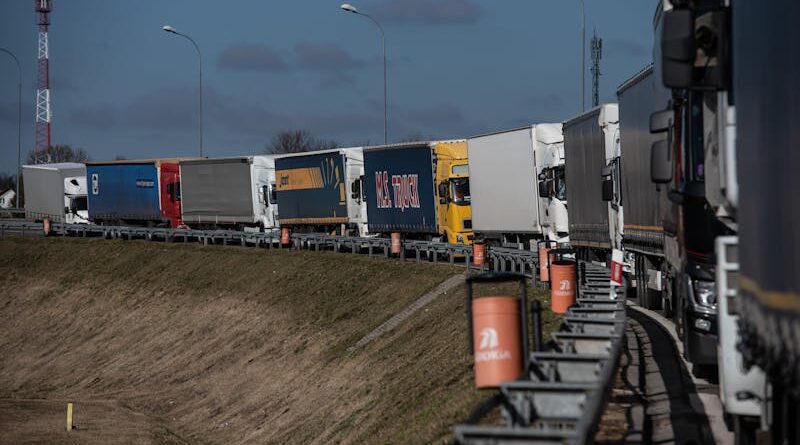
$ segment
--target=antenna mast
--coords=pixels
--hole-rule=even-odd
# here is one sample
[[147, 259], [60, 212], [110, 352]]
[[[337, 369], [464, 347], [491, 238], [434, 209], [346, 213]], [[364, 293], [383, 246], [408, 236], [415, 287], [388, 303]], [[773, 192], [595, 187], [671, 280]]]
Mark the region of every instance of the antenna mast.
[[51, 132], [51, 116], [52, 118], [50, 99], [49, 68], [49, 53], [48, 30], [50, 23], [49, 15], [52, 10], [52, 0], [34, 0], [38, 29], [38, 55], [35, 124], [35, 162], [50, 162]]
[[602, 57], [602, 39], [598, 38], [595, 29], [594, 36], [591, 41], [591, 50], [592, 66], [591, 71], [593, 79], [592, 89], [593, 99], [593, 106], [595, 107], [599, 105], [599, 78], [601, 74], [600, 71], [600, 61]]

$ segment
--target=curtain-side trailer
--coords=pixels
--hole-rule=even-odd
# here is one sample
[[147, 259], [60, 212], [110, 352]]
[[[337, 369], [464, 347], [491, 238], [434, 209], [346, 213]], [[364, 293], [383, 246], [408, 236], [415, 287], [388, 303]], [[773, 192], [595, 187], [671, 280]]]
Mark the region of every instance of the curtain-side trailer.
[[665, 138], [663, 134], [650, 134], [650, 115], [665, 106], [671, 97], [671, 92], [660, 84], [651, 64], [623, 83], [617, 90], [620, 120], [620, 143], [622, 156], [621, 171], [622, 196], [625, 212], [623, 244], [631, 267], [632, 283], [635, 287], [638, 303], [645, 308], [654, 309], [662, 307], [662, 298], [665, 307], [669, 312], [673, 306], [667, 281], [670, 258], [677, 255], [677, 208], [668, 200], [666, 187], [652, 184], [650, 170], [650, 151], [653, 144]]
[[619, 121], [617, 104], [603, 104], [563, 123], [565, 162], [566, 191], [569, 208], [569, 230], [570, 244], [576, 247], [581, 258], [604, 261], [610, 259], [612, 249], [621, 249], [623, 211], [620, 193], [619, 170]]
[[259, 155], [251, 156], [190, 160], [180, 161], [182, 215], [184, 224], [194, 228], [257, 228], [267, 231], [277, 228], [277, 218], [278, 214], [275, 178], [275, 162], [273, 156]]
[[365, 191], [370, 232], [388, 236], [392, 233], [400, 233], [403, 238], [439, 240], [453, 244], [472, 244], [473, 238], [468, 158], [466, 140], [434, 142], [416, 142], [374, 147], [364, 149], [365, 173]]
[[275, 156], [277, 198], [279, 203], [279, 222], [281, 228], [288, 228], [294, 231], [336, 233], [340, 235], [363, 236], [368, 235], [366, 221], [367, 213], [363, 193], [364, 159], [362, 147], [353, 147]]
[[118, 224], [177, 227], [181, 225], [180, 196], [180, 182], [178, 166], [179, 158], [178, 159], [131, 160], [87, 162], [88, 202], [89, 217], [95, 224]]

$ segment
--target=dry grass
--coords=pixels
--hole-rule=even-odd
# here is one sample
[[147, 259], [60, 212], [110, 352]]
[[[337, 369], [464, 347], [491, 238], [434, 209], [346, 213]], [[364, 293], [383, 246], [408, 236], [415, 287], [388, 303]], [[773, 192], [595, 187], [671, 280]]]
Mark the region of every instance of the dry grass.
[[[411, 443], [440, 442], [449, 436], [451, 426], [463, 419], [483, 395], [472, 389], [471, 361], [466, 352], [463, 288], [441, 297], [392, 332], [352, 354], [346, 348], [441, 281], [463, 271], [444, 266], [423, 265], [329, 253], [270, 251], [243, 248], [74, 239], [0, 239], [0, 358], [0, 443], [40, 442], [81, 443]], [[66, 434], [60, 407], [65, 400], [75, 401], [79, 430]]]

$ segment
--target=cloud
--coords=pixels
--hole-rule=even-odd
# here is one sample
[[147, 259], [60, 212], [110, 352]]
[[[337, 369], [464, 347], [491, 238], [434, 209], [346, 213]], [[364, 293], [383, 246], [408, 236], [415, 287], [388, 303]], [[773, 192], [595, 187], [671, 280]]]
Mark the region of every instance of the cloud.
[[484, 16], [486, 11], [481, 7], [470, 0], [385, 0], [374, 8], [374, 12], [382, 23], [400, 25], [423, 25], [427, 26], [446, 25], [471, 25], [476, 23]]
[[299, 42], [294, 47], [295, 58], [298, 66], [304, 69], [322, 71], [327, 71], [344, 70], [363, 67], [365, 63], [364, 61], [353, 57], [350, 53], [337, 44], [333, 43], [322, 43], [318, 44], [307, 42]]
[[118, 111], [116, 107], [110, 104], [101, 104], [95, 106], [81, 107], [69, 113], [69, 119], [71, 123], [97, 129], [109, 128], [115, 125], [117, 121], [117, 115]]
[[451, 126], [464, 123], [464, 116], [460, 109], [451, 104], [441, 104], [423, 108], [411, 109], [405, 110], [400, 112], [400, 117], [406, 119], [412, 123], [417, 124], [424, 125], [428, 127], [435, 126]]
[[221, 52], [217, 59], [217, 64], [218, 68], [241, 71], [283, 71], [287, 69], [287, 64], [282, 56], [276, 51], [267, 45], [254, 43], [243, 43], [230, 46]]
[[605, 42], [605, 44], [607, 51], [616, 52], [635, 57], [640, 57], [649, 55], [650, 51], [642, 43], [620, 39], [610, 39]]

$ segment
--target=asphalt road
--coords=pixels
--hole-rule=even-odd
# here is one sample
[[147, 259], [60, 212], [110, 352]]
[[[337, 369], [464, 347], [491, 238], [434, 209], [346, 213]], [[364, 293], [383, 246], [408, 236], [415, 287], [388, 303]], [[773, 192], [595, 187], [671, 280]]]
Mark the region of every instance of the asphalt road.
[[640, 425], [642, 442], [647, 443], [705, 444], [709, 443], [726, 444], [733, 443], [733, 435], [728, 430], [723, 419], [723, 411], [716, 382], [693, 375], [691, 365], [683, 357], [683, 345], [679, 340], [672, 322], [656, 312], [639, 307], [629, 301], [629, 334], [635, 336], [640, 360], [639, 380], [634, 383], [642, 397], [644, 414]]

